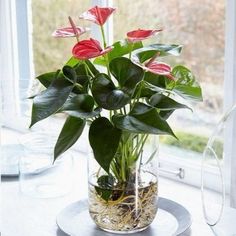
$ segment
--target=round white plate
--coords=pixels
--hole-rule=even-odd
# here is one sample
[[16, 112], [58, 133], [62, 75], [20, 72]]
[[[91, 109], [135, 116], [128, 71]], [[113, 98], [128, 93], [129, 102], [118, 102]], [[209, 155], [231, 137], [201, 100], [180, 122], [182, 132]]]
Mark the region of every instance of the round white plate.
[[[187, 209], [181, 205], [175, 202], [168, 199], [163, 198], [159, 198], [158, 206], [159, 206], [158, 212], [156, 217], [150, 227], [145, 231], [133, 234], [131, 235], [140, 236], [168, 236], [179, 235], [187, 230], [191, 225], [192, 221], [191, 216]], [[89, 215], [88, 208], [88, 204], [86, 200], [76, 202], [69, 205], [61, 211], [57, 217], [57, 224], [62, 231], [69, 235], [74, 236], [102, 236], [100, 235], [109, 236], [115, 235], [110, 233], [105, 232], [98, 228], [92, 220]]]

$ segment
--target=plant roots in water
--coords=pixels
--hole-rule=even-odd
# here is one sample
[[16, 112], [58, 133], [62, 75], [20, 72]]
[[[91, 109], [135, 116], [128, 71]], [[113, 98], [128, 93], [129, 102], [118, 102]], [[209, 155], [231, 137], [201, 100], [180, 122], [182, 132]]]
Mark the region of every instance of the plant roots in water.
[[123, 188], [114, 188], [110, 190], [110, 195], [107, 201], [102, 198], [96, 190], [96, 186], [90, 183], [89, 188], [89, 211], [92, 218], [97, 225], [102, 229], [107, 231], [120, 233], [125, 232], [137, 232], [143, 230], [149, 226], [152, 222], [155, 217], [157, 210], [157, 200], [158, 186], [157, 182], [151, 182], [136, 187], [133, 184], [133, 187], [127, 186]]

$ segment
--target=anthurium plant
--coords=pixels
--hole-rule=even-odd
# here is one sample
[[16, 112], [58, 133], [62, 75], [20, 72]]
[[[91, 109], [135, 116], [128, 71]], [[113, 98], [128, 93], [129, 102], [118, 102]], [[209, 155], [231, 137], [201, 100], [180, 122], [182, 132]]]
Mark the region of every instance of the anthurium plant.
[[[39, 121], [57, 113], [66, 113], [66, 119], [55, 146], [54, 155], [55, 160], [78, 140], [82, 133], [87, 122], [89, 126], [89, 141], [95, 158], [105, 173], [120, 182], [125, 183], [132, 170], [133, 165], [139, 158], [146, 141], [149, 135], [175, 135], [168, 123], [167, 120], [176, 109], [189, 108], [178, 101], [180, 97], [190, 101], [202, 101], [201, 89], [192, 72], [183, 65], [170, 65], [164, 62], [165, 57], [181, 55], [182, 45], [157, 43], [146, 46], [142, 43], [146, 39], [157, 36], [163, 29], [139, 29], [128, 32], [125, 39], [117, 42], [112, 45], [107, 45], [103, 27], [109, 17], [115, 10], [114, 8], [105, 8], [94, 6], [78, 18], [91, 21], [100, 27], [102, 43], [92, 38], [80, 41], [80, 36], [86, 33], [89, 29], [76, 26], [73, 20], [69, 17], [70, 27], [57, 29], [52, 36], [62, 38], [75, 37], [76, 41], [72, 48], [72, 55], [62, 69], [40, 75], [37, 78], [46, 89], [33, 98], [31, 126]], [[105, 69], [106, 73], [99, 71], [102, 65]]]

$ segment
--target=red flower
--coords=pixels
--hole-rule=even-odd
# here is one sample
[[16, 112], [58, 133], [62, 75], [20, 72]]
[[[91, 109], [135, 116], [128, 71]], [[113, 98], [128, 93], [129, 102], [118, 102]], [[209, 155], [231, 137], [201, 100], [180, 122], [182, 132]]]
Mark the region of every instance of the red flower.
[[103, 50], [100, 45], [99, 41], [98, 41], [94, 39], [90, 38], [90, 40], [83, 40], [79, 42], [73, 47], [72, 52], [72, 53], [74, 57], [79, 59], [84, 60], [100, 56], [105, 54], [112, 50], [112, 47], [108, 47]]
[[115, 10], [115, 8], [111, 8], [111, 7], [104, 8], [96, 6], [81, 14], [79, 18], [82, 19], [88, 20], [93, 22], [101, 26], [106, 22], [108, 18]]
[[154, 30], [149, 30], [139, 29], [137, 30], [131, 31], [127, 33], [127, 37], [130, 42], [134, 42], [141, 41], [145, 39], [149, 38], [155, 35], [159, 32], [163, 30], [162, 29]]
[[[52, 36], [58, 38], [75, 37], [76, 35], [73, 28], [71, 27], [67, 27], [63, 28], [60, 28], [56, 30], [52, 33]], [[83, 34], [89, 30], [88, 28], [78, 27], [76, 27], [78, 37], [79, 36]]]

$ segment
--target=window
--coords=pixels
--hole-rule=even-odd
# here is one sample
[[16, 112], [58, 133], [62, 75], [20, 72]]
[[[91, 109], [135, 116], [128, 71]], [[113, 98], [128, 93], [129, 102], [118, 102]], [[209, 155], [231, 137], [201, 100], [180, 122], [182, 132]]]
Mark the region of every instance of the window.
[[[112, 5], [117, 7], [118, 14], [114, 14], [113, 27], [111, 23], [107, 28], [108, 37], [114, 36], [114, 41], [125, 37], [127, 31], [137, 28], [155, 28], [164, 27], [164, 32], [158, 35], [160, 42], [179, 43], [184, 44], [185, 48], [181, 57], [176, 59], [179, 63], [183, 62], [194, 71], [203, 88], [204, 103], [198, 105], [195, 112], [185, 111], [176, 112], [175, 117], [170, 121], [179, 135], [181, 140], [186, 140], [187, 150], [193, 146], [193, 150], [187, 151], [179, 148], [177, 141], [166, 138], [160, 139], [164, 144], [161, 153], [161, 166], [173, 168], [175, 174], [181, 168], [185, 170], [184, 182], [199, 185], [200, 181], [200, 158], [208, 136], [212, 128], [223, 112], [223, 101], [231, 105], [235, 100], [233, 93], [234, 84], [233, 79], [235, 75], [235, 40], [235, 1], [228, 0], [227, 7], [224, 0], [210, 1], [177, 1], [173, 0], [164, 2], [159, 0], [152, 3], [145, 1], [138, 0], [134, 3], [115, 0]], [[67, 25], [67, 16], [70, 15], [78, 21], [78, 13], [86, 9], [91, 5], [91, 0], [75, 2], [71, 0], [51, 0], [47, 1], [43, 0], [20, 1], [10, 1], [2, 0], [1, 4], [1, 11], [4, 11], [2, 6], [6, 5], [10, 8], [15, 9], [17, 20], [8, 21], [12, 29], [8, 36], [14, 38], [13, 33], [17, 32], [18, 41], [17, 50], [11, 49], [18, 52], [20, 78], [16, 78], [18, 73], [14, 72], [15, 82], [13, 86], [8, 86], [14, 96], [14, 88], [22, 83], [23, 94], [30, 81], [22, 81], [34, 74], [39, 74], [47, 70], [57, 69], [64, 61], [65, 55], [69, 55], [72, 39], [55, 39], [50, 36], [55, 28]], [[223, 94], [224, 79], [224, 43], [226, 39], [226, 85], [227, 96]], [[92, 4], [105, 5], [112, 4], [113, 1], [92, 0]], [[227, 37], [224, 39], [225, 17], [226, 11], [226, 25]], [[1, 56], [5, 55], [1, 37]], [[6, 97], [3, 93], [2, 102], [6, 108]], [[33, 46], [29, 37], [32, 28]], [[33, 57], [35, 68], [29, 64]], [[96, 35], [96, 28], [93, 28], [91, 34]], [[21, 68], [25, 68], [28, 74], [24, 74]], [[199, 139], [200, 144], [191, 142]], [[32, 13], [31, 16], [26, 14], [27, 11]], [[33, 47], [33, 55], [29, 53]], [[174, 142], [173, 146], [166, 145]], [[56, 13], [52, 14], [51, 8]], [[18, 30], [13, 30], [16, 25]], [[18, 100], [12, 97], [12, 101]], [[13, 65], [18, 65], [16, 61]]]
[[[174, 168], [174, 174], [181, 168], [185, 169], [186, 175], [185, 180], [197, 184], [199, 180], [200, 175], [198, 175], [201, 162], [202, 153], [206, 145], [208, 138], [211, 133], [213, 128], [221, 116], [223, 111], [224, 62], [225, 20], [225, 0], [218, 0], [213, 2], [209, 0], [205, 1], [179, 1], [173, 0], [165, 2], [158, 0], [153, 3], [139, 0], [134, 3], [128, 3], [121, 0], [118, 0], [113, 3], [117, 6], [119, 14], [114, 14], [114, 39], [117, 40], [121, 37], [125, 37], [127, 31], [139, 28], [164, 28], [163, 32], [157, 36], [157, 41], [161, 43], [170, 43], [183, 44], [184, 48], [181, 56], [177, 58], [166, 58], [170, 64], [174, 61], [178, 63], [184, 64], [192, 70], [203, 89], [204, 103], [193, 104], [194, 112], [187, 110], [178, 110], [169, 121], [180, 140], [165, 136], [160, 138], [161, 146], [160, 151], [161, 165]], [[198, 177], [194, 180], [186, 170], [193, 166]], [[223, 148], [223, 143], [220, 139], [219, 144], [220, 148]]]

